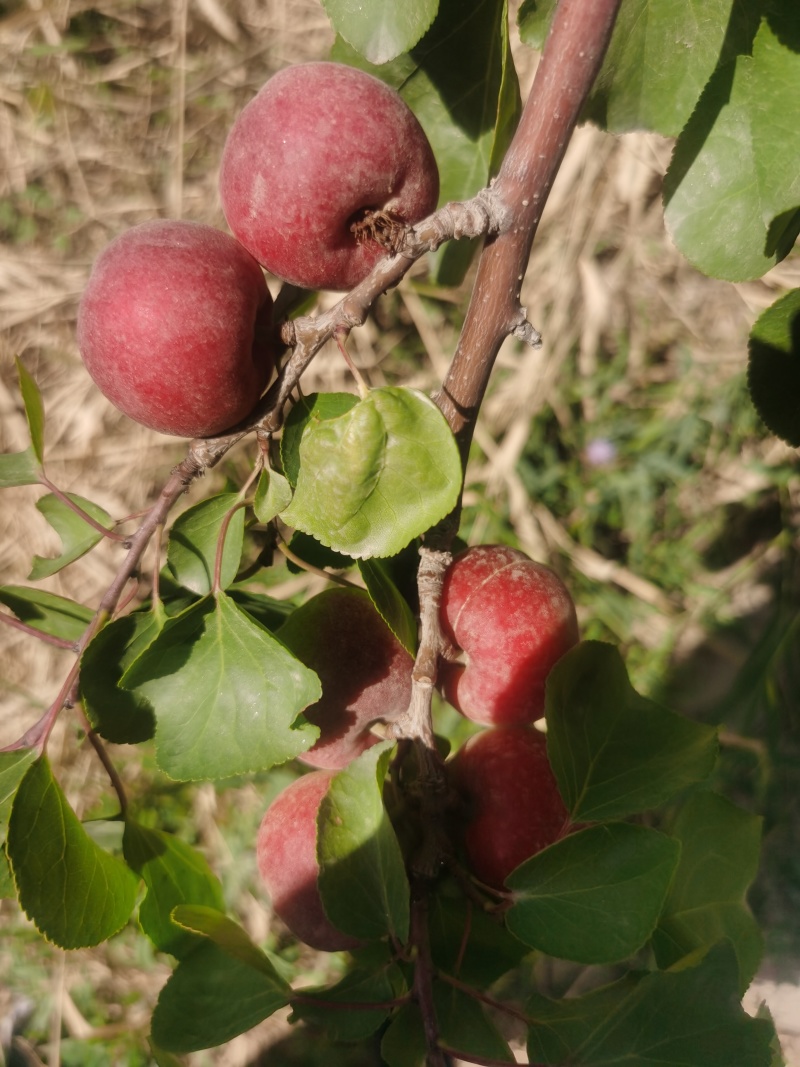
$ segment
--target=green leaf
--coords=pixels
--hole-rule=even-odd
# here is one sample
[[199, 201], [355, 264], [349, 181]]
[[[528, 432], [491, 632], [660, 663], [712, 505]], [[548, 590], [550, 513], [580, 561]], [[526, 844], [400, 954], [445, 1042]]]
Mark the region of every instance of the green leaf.
[[521, 39], [526, 45], [542, 51], [556, 6], [558, 0], [523, 0], [518, 13], [517, 20]]
[[[377, 1007], [372, 1010], [360, 1007], [356, 1010], [342, 1010], [337, 1004], [378, 1004], [390, 1002], [403, 991], [404, 985], [401, 972], [396, 966], [382, 967], [377, 973], [357, 969], [352, 971], [333, 987], [318, 989], [302, 989], [302, 995], [313, 998], [314, 1003], [293, 1002], [293, 1021], [297, 1019], [315, 1027], [324, 1029], [327, 1040], [353, 1042], [365, 1040], [381, 1026], [390, 1014], [391, 1007]], [[330, 1002], [333, 1007], [326, 1007], [326, 1002]]]
[[35, 380], [22, 363], [18, 357], [15, 362], [20, 384], [20, 388], [31, 439], [33, 452], [40, 465], [44, 463], [44, 431], [45, 419], [43, 403], [40, 391]]
[[165, 565], [161, 570], [158, 580], [158, 590], [160, 605], [152, 604], [146, 605], [147, 609], [158, 611], [163, 607], [163, 613], [170, 617], [175, 617], [192, 605], [197, 603], [200, 598], [187, 590], [176, 582]]
[[768, 1006], [763, 1002], [758, 1010], [756, 1017], [768, 1022], [772, 1029], [771, 1045], [772, 1057], [770, 1067], [787, 1067], [787, 1063], [782, 1053], [780, 1038], [775, 1027], [774, 1021]]
[[760, 416], [771, 431], [794, 447], [800, 447], [800, 289], [795, 289], [785, 295], [764, 311], [753, 326], [749, 340], [748, 384], [752, 400]]
[[280, 642], [236, 605], [229, 597], [222, 593], [216, 598], [207, 598], [168, 621], [151, 645], [127, 670], [120, 683], [149, 701], [156, 713], [156, 759], [163, 772], [177, 780], [222, 778], [268, 768], [292, 758], [311, 747], [319, 734], [316, 728], [302, 722], [292, 726], [300, 711], [319, 698], [321, 690], [315, 674], [293, 658]]
[[[640, 0], [622, 0], [606, 56], [581, 117], [617, 133], [644, 128], [670, 136], [677, 135], [691, 115], [702, 90], [715, 68], [741, 52], [749, 52], [762, 10], [759, 0]], [[543, 49], [557, 0], [524, 0], [517, 17], [522, 40], [535, 49]], [[655, 56], [669, 56], [669, 62], [653, 62]]]
[[417, 626], [416, 621], [406, 600], [400, 593], [383, 564], [376, 560], [360, 560], [359, 569], [374, 606], [396, 638], [412, 656], [416, 654], [417, 642]]
[[402, 1007], [393, 1018], [383, 1035], [380, 1048], [381, 1062], [390, 1067], [426, 1067], [427, 1057], [427, 1046], [421, 1011], [416, 1003], [411, 1003]]
[[[295, 530], [289, 543], [289, 547], [296, 556], [305, 563], [321, 569], [340, 570], [346, 570], [351, 568], [354, 562], [350, 557], [334, 551], [311, 536]], [[287, 568], [291, 574], [304, 573], [304, 567], [287, 558]]]
[[[794, 99], [800, 79], [800, 55], [781, 40], [780, 20], [763, 21], [753, 44], [752, 55], [741, 55], [718, 69], [709, 82], [696, 109], [679, 138], [664, 184], [665, 220], [677, 247], [695, 267], [707, 274], [734, 282], [760, 277], [789, 252], [800, 230], [800, 174], [796, 165], [800, 152], [800, 125], [788, 120], [789, 101]], [[789, 30], [795, 14], [785, 12]]]
[[699, 793], [684, 804], [669, 831], [681, 843], [681, 857], [653, 943], [659, 966], [665, 969], [698, 949], [704, 949], [726, 937], [735, 947], [741, 971], [740, 990], [742, 995], [753, 977], [760, 961], [763, 945], [759, 928], [746, 903], [746, 893], [757, 872], [761, 837], [761, 819], [738, 808], [723, 797], [710, 793]]
[[529, 859], [505, 880], [515, 899], [506, 917], [507, 928], [524, 943], [552, 956], [589, 964], [617, 963], [631, 956], [649, 939], [657, 923], [679, 858], [680, 846], [676, 841], [654, 830], [622, 823], [610, 823], [575, 832]]
[[483, 911], [465, 896], [460, 886], [451, 880], [438, 884], [429, 904], [429, 933], [432, 959], [437, 968], [479, 989], [485, 988], [518, 965], [531, 950], [509, 932], [500, 919]]
[[16, 895], [14, 883], [7, 857], [6, 852], [4, 847], [0, 847], [0, 900], [5, 899], [14, 899]]
[[148, 1041], [149, 1048], [155, 1067], [185, 1067], [184, 1061], [178, 1058], [155, 1045], [150, 1037]]
[[196, 937], [174, 923], [171, 916], [173, 908], [182, 904], [202, 904], [221, 910], [224, 906], [221, 886], [202, 854], [173, 835], [154, 829], [148, 829], [130, 820], [124, 825], [123, 852], [128, 865], [141, 876], [147, 888], [147, 893], [139, 907], [139, 921], [143, 931], [158, 949], [180, 958], [196, 946]]
[[265, 969], [252, 967], [225, 952], [215, 943], [209, 941], [198, 946], [181, 961], [162, 990], [152, 1016], [152, 1034], [154, 1042], [167, 1052], [184, 1053], [215, 1047], [250, 1029], [289, 1003], [291, 991], [274, 971], [270, 974]]
[[[29, 580], [40, 580], [56, 573], [88, 552], [102, 539], [103, 535], [87, 522], [68, 505], [53, 494], [48, 494], [37, 500], [36, 507], [62, 540], [62, 554], [55, 558], [35, 557]], [[82, 497], [72, 494], [64, 494], [93, 519], [106, 529], [112, 529], [114, 522], [105, 510]]]
[[313, 536], [335, 550], [357, 558], [394, 555], [417, 536], [448, 514], [456, 506], [461, 482], [461, 465], [455, 440], [440, 410], [423, 394], [404, 388], [387, 387], [373, 390], [344, 416], [307, 425], [300, 446], [301, 466], [294, 498], [282, 517], [286, 523]]
[[178, 517], [170, 530], [166, 561], [172, 574], [181, 585], [202, 597], [212, 590], [218, 546], [224, 524], [230, 518], [225, 534], [220, 574], [220, 588], [226, 588], [235, 580], [242, 554], [245, 513], [238, 494], [227, 493], [210, 497], [189, 508]]
[[307, 426], [342, 416], [358, 403], [358, 397], [350, 393], [314, 393], [303, 397], [293, 406], [288, 415], [282, 432], [280, 444], [281, 460], [286, 478], [292, 487], [296, 485], [300, 470], [300, 443]]
[[268, 523], [290, 504], [292, 493], [288, 480], [280, 473], [265, 469], [260, 474], [254, 498], [253, 506], [255, 514], [259, 522], [264, 524]]
[[22, 908], [44, 936], [64, 949], [93, 946], [112, 937], [127, 921], [134, 906], [139, 881], [121, 861], [104, 851], [89, 837], [54, 779], [46, 757], [41, 757], [29, 769], [18, 789], [9, 821], [7, 849]]
[[516, 1060], [507, 1043], [486, 1015], [482, 1006], [470, 995], [443, 982], [434, 982], [433, 987], [433, 1001], [442, 1045], [476, 1057], [514, 1064]]
[[[445, 983], [433, 980], [433, 1001], [441, 1046], [459, 1051], [466, 1059], [473, 1055], [479, 1063], [485, 1060], [514, 1064], [516, 1061], [507, 1043], [486, 1015], [481, 1005], [471, 996]], [[425, 1033], [420, 1010], [416, 1004], [409, 1004], [402, 1008], [391, 1022], [382, 1040], [381, 1055], [388, 1067], [424, 1067], [427, 1062]]]
[[80, 688], [86, 714], [93, 728], [104, 738], [118, 744], [137, 744], [152, 738], [155, 731], [155, 719], [152, 705], [144, 696], [121, 687], [120, 682], [126, 670], [152, 642], [164, 626], [164, 618], [159, 614], [141, 611], [109, 622], [98, 633], [87, 647], [82, 658]]
[[[465, 6], [461, 0], [440, 0], [439, 12], [429, 32], [410, 53], [384, 65], [371, 65], [339, 38], [334, 46], [331, 57], [368, 71], [398, 90], [417, 116], [433, 148], [440, 174], [440, 203], [469, 199], [488, 183], [516, 125], [521, 109], [519, 87], [508, 41], [506, 0], [477, 0]], [[435, 279], [439, 284], [454, 285], [461, 283], [477, 246], [475, 242], [449, 241], [435, 256]]]
[[40, 470], [43, 460], [44, 411], [40, 393], [35, 381], [17, 357], [16, 364], [22, 397], [32, 443], [29, 447], [22, 452], [0, 455], [0, 488], [18, 486], [38, 483], [40, 479]]
[[[728, 60], [737, 46], [747, 50], [758, 23], [758, 5], [750, 0], [624, 0], [619, 12], [607, 55], [586, 106], [583, 116], [618, 134], [636, 129], [647, 129], [669, 136], [677, 136], [691, 115], [706, 83], [719, 63]], [[668, 57], [668, 61], [655, 61], [657, 57]]]
[[265, 628], [271, 631], [277, 630], [294, 610], [294, 605], [290, 602], [278, 600], [263, 594], [256, 593], [246, 589], [233, 587], [227, 590], [227, 596], [258, 623]]
[[392, 0], [372, 0], [366, 6], [357, 0], [322, 0], [323, 6], [335, 30], [358, 52], [373, 64], [384, 64], [411, 50], [429, 28], [438, 10], [439, 0], [405, 0], [401, 5]]
[[0, 454], [0, 488], [14, 487], [39, 483], [40, 477], [40, 469], [33, 449], [30, 447], [21, 452], [8, 454]]
[[511, 40], [509, 29], [508, 4], [506, 0], [501, 21], [501, 38], [502, 48], [500, 64], [501, 78], [497, 101], [497, 112], [489, 166], [489, 178], [494, 177], [498, 172], [516, 131], [522, 109], [519, 82], [511, 48]]
[[337, 929], [356, 938], [377, 939], [389, 934], [402, 943], [407, 940], [409, 925], [409, 888], [402, 855], [391, 823], [383, 805], [382, 792], [387, 766], [394, 746], [388, 742], [373, 746], [350, 763], [347, 768], [335, 775], [319, 809], [317, 851], [320, 864], [319, 888], [326, 914]]
[[0, 587], [0, 601], [13, 611], [17, 618], [31, 627], [41, 632], [73, 643], [80, 638], [95, 614], [92, 610], [67, 598], [36, 588], [22, 586], [11, 585]]
[[533, 1018], [528, 1044], [529, 1061], [553, 1065], [573, 1063], [588, 1067], [620, 1067], [624, 1064], [644, 1064], [653, 1067], [770, 1067], [770, 1024], [750, 1017], [742, 1009], [737, 989], [738, 971], [732, 947], [726, 943], [711, 950], [697, 965], [639, 976], [633, 975], [582, 997], [551, 1001], [536, 994], [526, 1006], [526, 1014]]
[[37, 755], [34, 749], [20, 749], [15, 751], [0, 752], [0, 843], [5, 839], [5, 833], [14, 797], [21, 782]]
[[583, 642], [565, 654], [552, 670], [547, 683], [546, 714], [548, 726], [548, 755], [562, 795], [574, 821], [595, 821], [618, 818], [660, 806], [683, 789], [705, 780], [712, 771], [717, 753], [716, 729], [672, 713], [637, 693], [630, 684], [623, 661], [615, 647], [599, 642]]
[[181, 904], [175, 907], [173, 914], [174, 921], [184, 929], [211, 941], [228, 956], [278, 981], [282, 982], [269, 959], [252, 941], [244, 929], [213, 905]]

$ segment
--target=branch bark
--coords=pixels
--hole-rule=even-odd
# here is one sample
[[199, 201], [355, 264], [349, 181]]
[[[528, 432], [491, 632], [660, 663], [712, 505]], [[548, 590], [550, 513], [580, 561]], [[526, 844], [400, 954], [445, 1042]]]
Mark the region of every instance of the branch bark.
[[[520, 306], [520, 291], [535, 234], [553, 181], [563, 159], [570, 136], [602, 62], [621, 0], [561, 0], [520, 123], [492, 188], [512, 222], [496, 236], [488, 238], [480, 258], [476, 280], [462, 331], [450, 368], [435, 399], [458, 441], [463, 470], [466, 464], [477, 417], [494, 363], [504, 338], [514, 332], [535, 343], [524, 309]], [[438, 794], [446, 792], [432, 742], [430, 722], [432, 693], [436, 680], [436, 666], [445, 644], [437, 619], [445, 562], [458, 527], [459, 508], [425, 535], [419, 586], [422, 622], [420, 644], [412, 677], [411, 709], [396, 726], [396, 735], [413, 738], [420, 749], [428, 748], [427, 765]], [[425, 565], [434, 570], [438, 562], [438, 583], [423, 582]], [[432, 812], [429, 825], [435, 828], [438, 820]]]
[[508, 334], [527, 330], [527, 316], [520, 304], [520, 291], [533, 242], [549, 192], [581, 110], [603, 61], [621, 0], [560, 0], [519, 126], [492, 187], [514, 221], [512, 225], [496, 237], [488, 239], [479, 262], [477, 276], [461, 336], [452, 363], [436, 399], [458, 441], [465, 467], [477, 416], [498, 351]]

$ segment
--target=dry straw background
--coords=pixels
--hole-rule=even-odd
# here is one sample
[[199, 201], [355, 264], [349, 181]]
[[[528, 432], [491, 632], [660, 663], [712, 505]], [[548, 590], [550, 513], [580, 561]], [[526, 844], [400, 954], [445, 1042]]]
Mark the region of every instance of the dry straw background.
[[[325, 56], [334, 36], [319, 2], [309, 0], [0, 0], [0, 449], [10, 452], [27, 446], [26, 428], [12, 363], [17, 355], [38, 380], [46, 401], [48, 474], [62, 489], [86, 495], [119, 518], [143, 509], [182, 451], [182, 443], [135, 426], [104, 401], [82, 368], [73, 336], [76, 307], [93, 259], [109, 240], [128, 226], [155, 217], [184, 217], [224, 227], [215, 188], [222, 143], [233, 116], [273, 72], [290, 63]], [[525, 282], [524, 301], [546, 340], [541, 353], [505, 346], [497, 385], [487, 400], [476, 439], [481, 449], [467, 491], [505, 507], [521, 546], [542, 560], [560, 552], [590, 581], [613, 583], [654, 610], [637, 622], [635, 637], [645, 648], [656, 648], [669, 630], [685, 655], [704, 638], [690, 593], [678, 610], [655, 583], [573, 540], [556, 517], [528, 496], [517, 469], [534, 413], [553, 403], [560, 418], [559, 374], [575, 351], [581, 373], [591, 377], [601, 356], [627, 337], [628, 359], [613, 399], [624, 406], [632, 389], [681, 377], [679, 351], [692, 353], [686, 392], [717, 389], [742, 371], [748, 330], [756, 315], [787, 288], [800, 285], [800, 260], [795, 256], [761, 281], [734, 286], [701, 277], [684, 261], [665, 236], [659, 190], [672, 146], [659, 137], [635, 134], [617, 140], [587, 127], [577, 132], [552, 194]], [[143, 967], [126, 947], [70, 956], [52, 951], [36, 1011], [47, 1018], [51, 1039], [26, 1062], [59, 1064], [70, 1039], [111, 1037], [143, 1027], [167, 969], [156, 960]], [[427, 353], [409, 371], [414, 385], [431, 389], [441, 376], [456, 340], [444, 295], [438, 309], [404, 284], [394, 320], [383, 330], [372, 321], [350, 342], [356, 358], [375, 383], [392, 371], [391, 349], [416, 330]], [[0, 745], [16, 738], [52, 700], [68, 667], [69, 657], [5, 627], [0, 630]], [[33, 553], [54, 554], [59, 543], [33, 505], [43, 490], [27, 487], [4, 491], [0, 500], [0, 583], [25, 583]], [[770, 485], [770, 470], [791, 461], [790, 450], [769, 437], [702, 474], [698, 511], [730, 505]], [[70, 725], [62, 727], [50, 749], [71, 802], [84, 811], [104, 784], [101, 771]], [[114, 573], [116, 550], [105, 545], [44, 584], [53, 591], [94, 604]], [[278, 1018], [215, 1053], [191, 1057], [191, 1063], [237, 1067], [267, 1061], [262, 1050], [286, 1028]], [[231, 864], [230, 850], [217, 827], [217, 800], [211, 788], [200, 788], [193, 803], [200, 842], [216, 865]], [[734, 609], [746, 613], [770, 595], [760, 576], [770, 563], [768, 550], [754, 556], [750, 579], [733, 589]], [[0, 1016], [14, 1006], [18, 942], [0, 935]], [[320, 354], [306, 387], [351, 388], [336, 350]], [[790, 985], [767, 989], [785, 1035], [787, 1055], [800, 1017]], [[106, 1022], [87, 1021], [72, 995], [82, 983], [103, 991]], [[255, 936], [264, 936], [269, 918], [264, 903], [242, 892], [238, 911]], [[516, 54], [524, 91], [532, 80], [536, 57], [519, 45]], [[21, 921], [12, 904], [2, 903], [0, 917], [12, 932]], [[244, 789], [240, 804], [258, 810], [259, 796]], [[133, 789], [139, 770], [130, 758], [124, 768]], [[791, 512], [800, 516], [800, 492], [795, 478]], [[592, 402], [587, 400], [580, 415], [592, 420]], [[722, 587], [724, 574], [707, 578]]]

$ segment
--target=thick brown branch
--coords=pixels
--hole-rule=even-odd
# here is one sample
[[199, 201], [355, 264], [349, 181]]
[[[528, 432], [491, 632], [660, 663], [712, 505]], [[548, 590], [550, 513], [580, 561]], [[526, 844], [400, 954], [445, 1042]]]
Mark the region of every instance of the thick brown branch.
[[533, 86], [513, 140], [492, 189], [511, 214], [514, 224], [494, 239], [488, 240], [480, 259], [475, 285], [456, 353], [436, 400], [458, 439], [464, 464], [468, 453], [475, 422], [497, 353], [505, 337], [513, 332], [531, 343], [536, 341], [520, 303], [520, 291], [531, 247], [547, 198], [582, 107], [601, 64], [621, 0], [560, 0]]

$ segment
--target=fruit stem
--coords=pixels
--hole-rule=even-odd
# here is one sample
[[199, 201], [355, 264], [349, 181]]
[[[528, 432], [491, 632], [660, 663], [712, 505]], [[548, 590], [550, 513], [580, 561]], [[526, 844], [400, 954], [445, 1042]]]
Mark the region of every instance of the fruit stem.
[[333, 332], [333, 337], [348, 368], [355, 379], [361, 399], [366, 398], [370, 391], [370, 387], [366, 381], [347, 350], [345, 342], [350, 332], [348, 328], [337, 326]]

